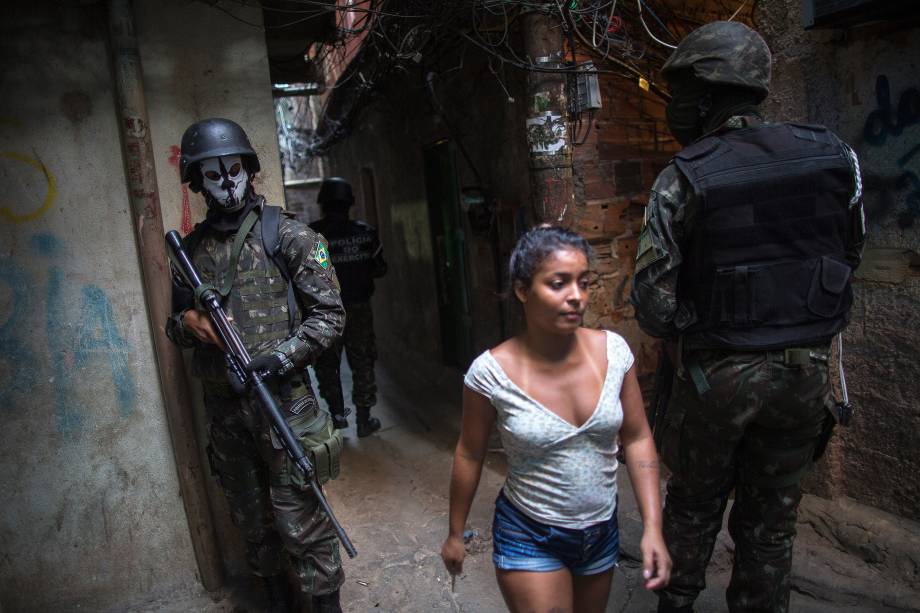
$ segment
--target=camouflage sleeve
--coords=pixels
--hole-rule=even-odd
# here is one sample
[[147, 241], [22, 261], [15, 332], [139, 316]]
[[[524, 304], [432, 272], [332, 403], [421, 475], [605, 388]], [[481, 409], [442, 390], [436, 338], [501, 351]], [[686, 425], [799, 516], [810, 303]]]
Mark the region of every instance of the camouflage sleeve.
[[863, 190], [859, 162], [855, 153], [846, 143], [841, 143], [853, 171], [854, 187], [849, 203], [850, 220], [846, 254], [848, 262], [854, 270], [860, 265], [866, 240], [866, 225], [863, 201]]
[[183, 316], [186, 311], [194, 307], [194, 294], [189, 288], [177, 281], [173, 270], [172, 289], [172, 304], [171, 313], [166, 321], [165, 332], [170, 340], [181, 347], [188, 348], [195, 346], [198, 342], [197, 338], [188, 332], [183, 325]]
[[345, 313], [340, 294], [340, 286], [329, 258], [328, 245], [325, 239], [311, 230], [306, 225], [289, 218], [283, 218], [279, 231], [282, 255], [288, 267], [300, 307], [303, 311], [303, 320], [294, 335], [279, 345], [273, 352], [281, 358], [286, 370], [312, 362], [342, 334], [345, 321]]
[[688, 204], [693, 195], [689, 183], [672, 163], [664, 169], [654, 183], [646, 213], [646, 220], [640, 235], [635, 274], [630, 299], [635, 309], [636, 318], [643, 330], [651, 336], [662, 338], [674, 337], [679, 333], [674, 321], [678, 310], [677, 285], [680, 268], [683, 258], [681, 246], [688, 231]]

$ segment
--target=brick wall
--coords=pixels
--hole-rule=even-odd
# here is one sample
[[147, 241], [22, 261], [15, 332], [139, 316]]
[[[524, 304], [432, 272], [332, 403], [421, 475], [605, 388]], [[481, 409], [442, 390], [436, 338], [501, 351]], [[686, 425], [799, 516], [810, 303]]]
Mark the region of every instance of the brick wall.
[[664, 117], [664, 102], [654, 94], [641, 89], [636, 81], [610, 75], [600, 75], [603, 108], [597, 111], [591, 121], [583, 112], [583, 126], [576, 136], [585, 143], [575, 147], [574, 162], [576, 208], [572, 215], [573, 226], [588, 238], [595, 250], [595, 267], [598, 277], [592, 298], [592, 304], [586, 320], [588, 325], [613, 329], [625, 337], [637, 358], [638, 372], [647, 390], [656, 363], [657, 343], [641, 331], [635, 321], [633, 309], [628, 300], [635, 263], [637, 245], [650, 189], [656, 177], [678, 146], [668, 132]]

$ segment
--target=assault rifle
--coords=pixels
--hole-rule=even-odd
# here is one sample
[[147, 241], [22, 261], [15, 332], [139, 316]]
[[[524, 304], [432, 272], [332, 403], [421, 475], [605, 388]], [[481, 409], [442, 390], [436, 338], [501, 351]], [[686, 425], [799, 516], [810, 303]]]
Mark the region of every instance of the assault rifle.
[[251, 357], [221, 306], [219, 294], [215, 288], [203, 283], [198, 272], [183, 248], [179, 234], [174, 230], [166, 234], [169, 257], [189, 285], [199, 297], [199, 301], [207, 311], [226, 349], [225, 355], [229, 371], [236, 380], [239, 388], [251, 390], [254, 396], [270, 421], [271, 425], [289, 457], [302, 472], [334, 528], [350, 559], [356, 557], [356, 550], [342, 527], [335, 517], [317, 481], [314, 468], [287, 422], [264, 380], [265, 373], [250, 372]]

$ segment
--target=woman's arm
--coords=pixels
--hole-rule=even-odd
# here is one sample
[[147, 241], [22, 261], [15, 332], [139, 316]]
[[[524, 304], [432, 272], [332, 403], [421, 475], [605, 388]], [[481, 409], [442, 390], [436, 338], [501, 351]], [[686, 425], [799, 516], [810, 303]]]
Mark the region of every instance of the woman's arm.
[[645, 413], [640, 387], [633, 366], [626, 372], [621, 391], [621, 399], [624, 415], [620, 436], [630, 477], [644, 525], [641, 547], [643, 558], [643, 576], [646, 580], [645, 587], [652, 590], [664, 587], [668, 583], [671, 567], [671, 561], [662, 534], [662, 526], [658, 456]]
[[466, 521], [480, 478], [489, 438], [496, 416], [495, 410], [486, 397], [464, 386], [463, 397], [463, 417], [460, 437], [455, 451], [450, 486], [449, 521], [449, 532], [442, 548], [442, 558], [449, 572], [454, 575], [461, 573], [465, 554], [463, 534]]

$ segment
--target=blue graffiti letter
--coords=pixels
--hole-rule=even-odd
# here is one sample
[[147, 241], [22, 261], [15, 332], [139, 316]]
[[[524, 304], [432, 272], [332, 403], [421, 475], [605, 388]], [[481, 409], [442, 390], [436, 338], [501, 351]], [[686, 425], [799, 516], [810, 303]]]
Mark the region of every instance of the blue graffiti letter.
[[83, 296], [82, 321], [80, 327], [81, 331], [76, 345], [75, 358], [78, 366], [83, 367], [92, 356], [102, 354], [109, 360], [121, 415], [127, 417], [132, 413], [135, 403], [135, 392], [133, 379], [128, 363], [129, 345], [118, 333], [112, 308], [103, 290], [93, 285], [85, 285], [82, 290]]

